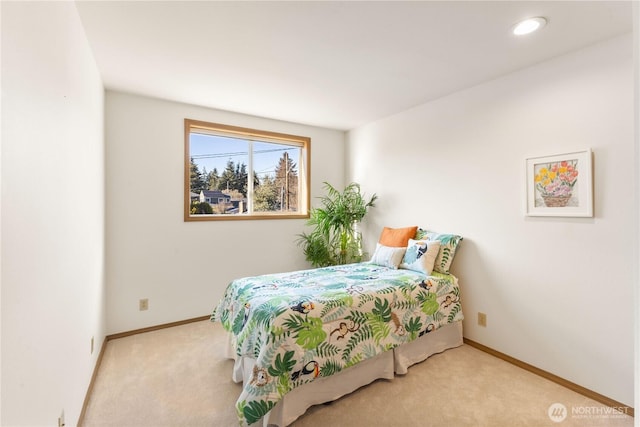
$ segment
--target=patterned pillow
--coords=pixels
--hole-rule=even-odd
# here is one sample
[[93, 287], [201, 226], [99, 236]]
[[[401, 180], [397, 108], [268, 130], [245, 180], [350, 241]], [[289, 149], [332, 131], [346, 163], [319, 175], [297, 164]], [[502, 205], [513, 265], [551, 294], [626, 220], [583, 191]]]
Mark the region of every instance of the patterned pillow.
[[434, 270], [438, 272], [448, 274], [458, 245], [463, 239], [461, 236], [452, 234], [442, 234], [437, 232], [419, 228], [416, 233], [414, 239], [425, 239], [433, 241], [437, 240], [440, 241], [440, 249], [434, 265]]
[[433, 270], [435, 261], [440, 249], [440, 241], [418, 240], [410, 239], [402, 262], [399, 267], [400, 268], [422, 272], [428, 275], [430, 275]]
[[378, 265], [395, 269], [397, 269], [402, 260], [407, 248], [405, 247], [391, 247], [382, 245], [379, 243], [377, 243], [376, 249], [370, 261], [372, 263]]

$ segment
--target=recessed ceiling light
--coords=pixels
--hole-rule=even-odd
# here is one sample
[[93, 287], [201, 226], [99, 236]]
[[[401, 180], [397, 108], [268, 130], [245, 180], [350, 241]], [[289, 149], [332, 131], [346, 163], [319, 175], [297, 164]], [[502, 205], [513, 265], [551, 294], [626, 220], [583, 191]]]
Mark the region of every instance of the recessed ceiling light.
[[547, 23], [547, 19], [543, 17], [534, 17], [522, 21], [517, 24], [513, 27], [513, 34], [518, 35], [523, 35], [531, 33], [544, 27]]

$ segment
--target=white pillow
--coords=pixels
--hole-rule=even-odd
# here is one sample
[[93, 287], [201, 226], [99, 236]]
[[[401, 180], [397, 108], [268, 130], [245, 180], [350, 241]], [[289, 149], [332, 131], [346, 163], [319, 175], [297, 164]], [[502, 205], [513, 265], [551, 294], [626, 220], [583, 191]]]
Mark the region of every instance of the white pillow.
[[418, 240], [410, 239], [407, 246], [402, 262], [399, 267], [405, 269], [417, 271], [430, 275], [433, 270], [435, 262], [439, 252], [440, 246], [440, 241], [433, 241], [424, 239]]
[[407, 248], [405, 247], [390, 247], [382, 245], [379, 243], [377, 243], [376, 249], [370, 261], [372, 263], [378, 265], [395, 269], [397, 269], [399, 265], [402, 260], [404, 255]]

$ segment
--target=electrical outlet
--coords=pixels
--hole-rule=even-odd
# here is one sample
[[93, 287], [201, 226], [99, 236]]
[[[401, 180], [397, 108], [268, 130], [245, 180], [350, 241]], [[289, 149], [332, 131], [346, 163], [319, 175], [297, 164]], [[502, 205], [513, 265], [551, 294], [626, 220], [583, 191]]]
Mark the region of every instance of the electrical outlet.
[[60, 417], [58, 419], [58, 427], [64, 427], [65, 425], [65, 421], [64, 410], [62, 410]]
[[91, 353], [90, 353], [92, 356], [94, 349], [94, 338], [92, 335], [91, 340], [91, 347], [90, 345]]
[[487, 325], [487, 317], [485, 313], [479, 312], [478, 313], [478, 324], [479, 326], [486, 327]]
[[140, 311], [144, 311], [149, 309], [149, 300], [145, 298], [146, 299], [140, 299], [139, 302], [139, 309]]

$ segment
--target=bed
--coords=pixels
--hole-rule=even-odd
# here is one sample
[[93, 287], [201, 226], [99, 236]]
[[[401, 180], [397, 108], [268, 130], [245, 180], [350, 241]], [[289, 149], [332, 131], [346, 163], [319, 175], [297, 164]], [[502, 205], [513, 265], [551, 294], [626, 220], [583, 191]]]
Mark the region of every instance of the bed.
[[291, 424], [311, 406], [334, 400], [380, 378], [392, 379], [395, 374], [405, 374], [408, 367], [434, 354], [462, 344], [462, 311], [458, 279], [447, 271], [434, 271], [432, 266], [445, 257], [449, 266], [453, 253], [445, 254], [443, 239], [429, 241], [430, 253], [428, 257], [426, 240], [409, 239], [407, 247], [393, 248], [378, 244], [371, 261], [353, 264], [243, 278], [230, 283], [211, 317], [211, 321], [219, 321], [228, 332], [226, 355], [235, 360], [232, 376], [234, 382], [243, 382], [243, 390], [235, 405], [240, 425], [285, 426]]

